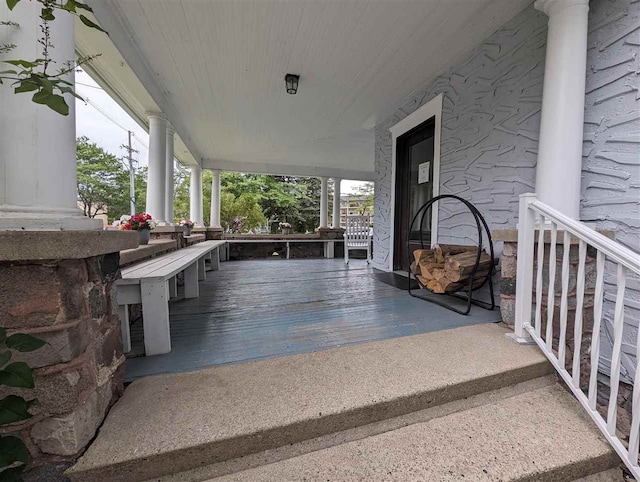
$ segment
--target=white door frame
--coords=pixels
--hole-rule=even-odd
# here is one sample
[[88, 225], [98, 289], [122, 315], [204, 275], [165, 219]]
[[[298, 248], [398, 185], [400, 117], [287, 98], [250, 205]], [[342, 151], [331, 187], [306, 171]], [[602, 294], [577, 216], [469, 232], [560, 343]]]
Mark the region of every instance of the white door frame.
[[[440, 154], [441, 132], [441, 123], [443, 95], [439, 93], [436, 97], [393, 126], [389, 129], [392, 135], [392, 169], [390, 211], [390, 242], [389, 271], [393, 271], [395, 237], [395, 202], [396, 170], [397, 138], [428, 120], [435, 117], [434, 137], [433, 182], [433, 197], [439, 196], [440, 190]], [[431, 224], [432, 238], [431, 242], [436, 244], [438, 237], [438, 210], [436, 205], [432, 211], [432, 220]]]

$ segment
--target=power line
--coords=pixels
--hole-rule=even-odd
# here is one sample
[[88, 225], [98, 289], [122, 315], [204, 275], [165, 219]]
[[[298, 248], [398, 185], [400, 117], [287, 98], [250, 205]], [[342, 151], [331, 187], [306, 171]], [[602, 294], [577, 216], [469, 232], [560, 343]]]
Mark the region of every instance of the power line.
[[105, 90], [101, 88], [101, 87], [88, 84], [76, 81], [76, 85], [81, 85], [86, 87], [95, 88], [93, 89], [103, 90], [101, 91]]
[[[124, 126], [103, 108], [88, 97], [83, 96], [83, 100], [88, 104], [94, 108], [105, 117], [118, 127], [124, 131], [131, 134], [137, 141], [140, 144], [148, 150], [149, 148], [147, 144], [138, 136], [128, 128]], [[79, 85], [85, 85], [84, 83]]]

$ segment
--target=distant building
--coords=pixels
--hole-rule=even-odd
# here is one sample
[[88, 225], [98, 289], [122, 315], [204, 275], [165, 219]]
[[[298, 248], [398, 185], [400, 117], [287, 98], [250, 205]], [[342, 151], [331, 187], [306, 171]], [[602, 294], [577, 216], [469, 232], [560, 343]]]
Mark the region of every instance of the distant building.
[[340, 216], [340, 227], [343, 228], [346, 226], [346, 215], [356, 215], [360, 214], [365, 215], [369, 215], [373, 219], [373, 203], [370, 195], [356, 195], [353, 194], [349, 195], [341, 195]]

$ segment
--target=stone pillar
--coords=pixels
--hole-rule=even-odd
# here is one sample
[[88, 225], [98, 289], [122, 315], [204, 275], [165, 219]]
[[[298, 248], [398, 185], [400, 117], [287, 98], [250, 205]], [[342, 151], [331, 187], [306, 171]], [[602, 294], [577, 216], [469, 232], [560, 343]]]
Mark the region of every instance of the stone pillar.
[[204, 226], [203, 217], [202, 181], [202, 169], [198, 166], [191, 166], [190, 191], [190, 217], [196, 226]]
[[333, 208], [332, 227], [335, 229], [340, 227], [340, 214], [341, 182], [341, 178], [334, 178]]
[[[86, 218], [77, 205], [77, 193], [75, 143], [75, 98], [68, 93], [64, 96], [69, 108], [69, 114], [64, 116], [43, 105], [32, 102], [33, 93], [15, 94], [9, 81], [0, 86], [0, 229], [19, 230], [67, 230], [102, 229], [102, 221]], [[20, 27], [2, 26], [3, 37], [0, 43], [16, 44], [16, 48], [7, 54], [0, 54], [0, 60], [20, 58], [30, 60], [42, 57], [42, 47], [37, 40], [41, 37], [39, 22], [41, 6], [38, 2], [21, 2], [10, 12], [5, 2], [0, 2], [0, 19], [16, 22]], [[50, 25], [51, 42], [56, 46], [50, 50], [51, 59], [56, 62], [50, 70], [58, 69], [67, 61], [75, 59], [75, 48], [73, 32], [73, 17], [61, 11]], [[64, 79], [70, 82], [74, 82], [74, 75], [71, 71]], [[13, 67], [7, 64], [3, 64], [2, 71]]]
[[26, 480], [65, 480], [60, 473], [75, 461], [91, 441], [110, 407], [123, 391], [124, 360], [120, 322], [115, 301], [115, 281], [120, 277], [119, 251], [138, 246], [138, 234], [132, 231], [42, 231], [36, 232], [0, 231], [0, 323], [0, 327], [7, 329], [7, 334], [26, 333], [48, 342], [44, 347], [29, 353], [13, 352], [12, 362], [23, 361], [36, 371], [34, 390], [1, 388], [0, 399], [10, 393], [28, 399], [37, 398], [39, 403], [28, 410], [34, 417], [3, 428], [3, 433], [10, 433], [23, 439], [32, 456], [32, 468]]
[[321, 188], [320, 211], [320, 228], [328, 228], [328, 177], [324, 177], [320, 177], [321, 183]]
[[210, 225], [211, 228], [221, 228], [220, 217], [220, 212], [221, 202], [220, 198], [221, 194], [221, 186], [220, 182], [221, 170], [212, 170], [213, 177], [212, 178], [211, 200]]
[[149, 122], [149, 148], [148, 171], [146, 202], [146, 211], [159, 223], [165, 223], [166, 205], [165, 199], [166, 191], [166, 173], [167, 169], [166, 162], [167, 121], [162, 114], [155, 113], [148, 116]]
[[168, 224], [174, 224], [174, 183], [174, 140], [175, 132], [171, 125], [168, 123], [166, 134], [166, 157], [165, 202], [165, 219]]
[[569, 216], [578, 219], [580, 207], [580, 193], [583, 139], [589, 0], [536, 0], [535, 9], [544, 11], [549, 17], [540, 132], [536, 173], [536, 194], [541, 201]]

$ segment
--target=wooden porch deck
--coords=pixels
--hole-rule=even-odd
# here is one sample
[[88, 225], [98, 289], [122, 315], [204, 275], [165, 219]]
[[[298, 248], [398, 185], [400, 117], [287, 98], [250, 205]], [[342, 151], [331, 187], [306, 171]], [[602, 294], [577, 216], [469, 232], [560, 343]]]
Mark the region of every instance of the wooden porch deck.
[[[278, 259], [224, 262], [219, 271], [208, 273], [208, 279], [200, 283], [200, 297], [196, 299], [178, 299], [170, 304], [172, 353], [147, 357], [131, 357], [127, 362], [126, 381], [153, 374], [184, 372], [210, 366], [283, 356], [482, 323], [500, 321], [499, 309], [492, 312], [475, 307], [470, 316], [462, 316], [438, 306], [409, 296], [407, 292], [375, 279], [380, 273], [368, 266], [364, 260], [351, 259], [349, 267], [341, 259]], [[142, 330], [139, 322], [132, 326], [133, 355], [142, 350]]]

